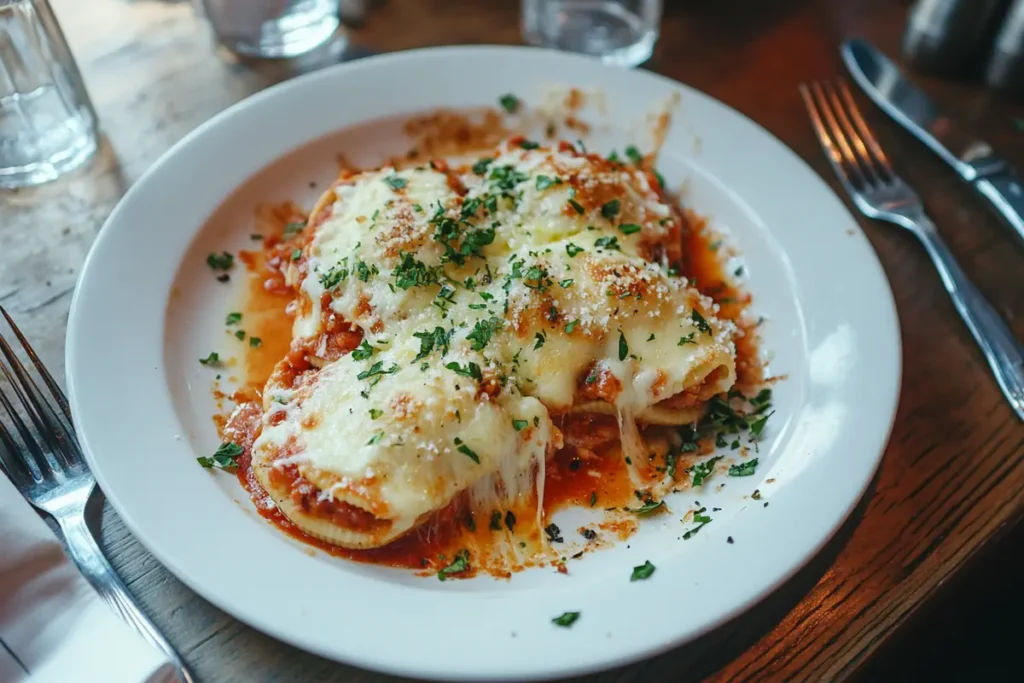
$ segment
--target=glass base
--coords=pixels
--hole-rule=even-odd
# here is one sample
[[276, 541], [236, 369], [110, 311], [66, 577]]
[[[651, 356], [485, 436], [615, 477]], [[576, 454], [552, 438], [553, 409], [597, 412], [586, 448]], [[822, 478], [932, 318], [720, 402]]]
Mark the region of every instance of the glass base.
[[530, 3], [524, 5], [523, 28], [525, 41], [533, 45], [599, 57], [606, 63], [629, 67], [638, 66], [650, 58], [658, 37], [657, 24], [630, 11], [622, 3], [605, 0], [550, 0], [544, 3]]
[[67, 173], [81, 166], [93, 156], [98, 147], [95, 137], [90, 137], [82, 141], [82, 145], [74, 149], [59, 161], [39, 162], [17, 167], [0, 168], [0, 189], [13, 189], [38, 185], [55, 180]]
[[[321, 46], [334, 36], [340, 24], [337, 14], [331, 14], [314, 23], [296, 27], [283, 26], [283, 22], [265, 22], [257, 36], [218, 35], [219, 42], [233, 52], [248, 57], [278, 59], [296, 57], [307, 53]], [[340, 33], [339, 38], [348, 41], [344, 35]]]

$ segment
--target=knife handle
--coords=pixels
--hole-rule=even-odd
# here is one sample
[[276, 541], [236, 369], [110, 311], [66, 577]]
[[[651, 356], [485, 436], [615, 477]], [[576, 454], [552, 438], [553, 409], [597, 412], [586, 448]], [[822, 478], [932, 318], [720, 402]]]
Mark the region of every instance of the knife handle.
[[1024, 187], [1013, 171], [1005, 170], [983, 178], [974, 183], [977, 190], [992, 203], [996, 209], [1013, 229], [1017, 238], [1019, 246], [1024, 247]]

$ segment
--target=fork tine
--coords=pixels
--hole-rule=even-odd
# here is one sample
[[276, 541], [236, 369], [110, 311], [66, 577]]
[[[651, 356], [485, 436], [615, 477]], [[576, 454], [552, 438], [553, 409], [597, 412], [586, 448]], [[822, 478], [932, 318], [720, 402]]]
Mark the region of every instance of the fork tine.
[[822, 118], [819, 107], [806, 84], [800, 84], [799, 89], [814, 130], [825, 155], [842, 183], [848, 190], [853, 191], [854, 180], [851, 176], [852, 169], [848, 169], [848, 165]]
[[839, 79], [839, 94], [844, 102], [855, 127], [866, 144], [876, 163], [883, 168], [890, 179], [893, 177], [894, 173], [890, 162], [871, 130], [867, 125], [862, 116], [858, 107], [853, 99], [845, 80]]
[[812, 92], [832, 137], [836, 141], [836, 145], [846, 164], [852, 171], [851, 173], [859, 183], [856, 189], [861, 190], [870, 185], [869, 181], [862, 168], [857, 156], [849, 144], [841, 126], [838, 121], [821, 82], [814, 82], [811, 87]]
[[[5, 364], [0, 366], [41, 438], [45, 441], [52, 454], [52, 461], [44, 457], [39, 466], [43, 470], [43, 463], [58, 470], [73, 467], [76, 463], [76, 454], [69, 454], [66, 444], [74, 444], [74, 438], [68, 438], [67, 431], [50, 406], [37, 385], [1, 334], [0, 336], [0, 351], [13, 370], [13, 377], [10, 369]], [[9, 407], [13, 419], [21, 419]], [[62, 457], [63, 462], [58, 461], [57, 454]], [[26, 440], [31, 438], [30, 433]]]
[[887, 175], [881, 165], [877, 164], [872, 152], [856, 129], [847, 113], [847, 109], [852, 102], [844, 103], [840, 98], [834, 85], [827, 81], [823, 86], [823, 92], [828, 98], [835, 113], [836, 118], [845, 136], [849, 141], [853, 152], [873, 185], [884, 184], [887, 180]]
[[15, 485], [20, 488], [26, 478], [35, 481], [39, 481], [38, 473], [33, 471], [24, 458], [18, 456], [19, 449], [15, 440], [9, 433], [4, 423], [0, 420], [0, 467], [8, 476]]
[[856, 108], [856, 104], [851, 100], [845, 102], [841, 100], [835, 85], [826, 82], [822, 89], [830, 102], [843, 133], [850, 142], [852, 149], [865, 173], [872, 185], [885, 185], [889, 180], [889, 174], [884, 165], [873, 155], [874, 149], [879, 145], [868, 146], [854, 125], [848, 112], [851, 107]]
[[[44, 454], [37, 443], [28, 427], [17, 411], [15, 406], [4, 391], [0, 390], [0, 403], [5, 409], [10, 419], [25, 445], [25, 449], [19, 449], [15, 441], [5, 427], [3, 429], [6, 436], [5, 441], [5, 446], [9, 446], [12, 453], [12, 459], [18, 459], [18, 452], [27, 454], [22, 460], [26, 468], [33, 471], [33, 477], [38, 481], [42, 480], [51, 469], [50, 465], [47, 461]], [[4, 362], [0, 359], [0, 372], [21, 399], [21, 392], [10, 370]]]
[[6, 310], [0, 305], [0, 313], [5, 319], [19, 341], [22, 347], [36, 368], [50, 392], [68, 421], [69, 425], [73, 424], [70, 408], [67, 399], [59, 386]]

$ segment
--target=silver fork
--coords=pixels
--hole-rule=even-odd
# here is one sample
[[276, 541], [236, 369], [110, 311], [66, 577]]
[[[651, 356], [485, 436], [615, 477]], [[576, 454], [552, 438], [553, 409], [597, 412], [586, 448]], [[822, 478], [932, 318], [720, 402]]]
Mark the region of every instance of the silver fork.
[[69, 555], [104, 600], [152, 645], [163, 651], [177, 668], [184, 683], [191, 683], [192, 678], [183, 660], [136, 604], [97, 544], [86, 524], [85, 507], [96, 483], [85, 463], [75, 435], [68, 403], [60, 388], [6, 311], [0, 306], [0, 310], [48, 391], [50, 401], [23, 364], [19, 361], [11, 344], [0, 333], [0, 400], [8, 419], [0, 412], [0, 467], [30, 503], [53, 518], [61, 529]]
[[845, 83], [841, 79], [838, 88], [827, 82], [800, 86], [800, 91], [815, 131], [827, 158], [856, 207], [867, 217], [895, 224], [908, 230], [918, 238], [931, 258], [958, 312], [983, 352], [1000, 388], [1018, 417], [1024, 422], [1024, 349], [990, 304], [967, 278], [925, 212], [920, 198], [893, 170], [889, 160], [863, 119]]

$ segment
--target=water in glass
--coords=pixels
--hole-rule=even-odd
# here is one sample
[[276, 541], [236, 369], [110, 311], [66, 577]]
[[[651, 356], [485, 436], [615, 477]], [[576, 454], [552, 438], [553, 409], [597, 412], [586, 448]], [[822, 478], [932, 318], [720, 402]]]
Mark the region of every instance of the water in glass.
[[85, 162], [97, 149], [97, 120], [77, 67], [47, 0], [0, 0], [0, 187], [11, 188], [33, 185], [52, 180]]
[[606, 62], [626, 66], [635, 66], [649, 59], [657, 40], [661, 13], [661, 0], [522, 0], [522, 26], [525, 40], [530, 44], [597, 56]]
[[304, 54], [323, 44], [334, 36], [339, 26], [339, 0], [195, 0], [197, 8], [209, 21], [218, 41], [232, 51], [245, 56], [265, 58], [289, 58]]

